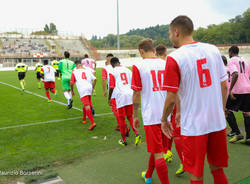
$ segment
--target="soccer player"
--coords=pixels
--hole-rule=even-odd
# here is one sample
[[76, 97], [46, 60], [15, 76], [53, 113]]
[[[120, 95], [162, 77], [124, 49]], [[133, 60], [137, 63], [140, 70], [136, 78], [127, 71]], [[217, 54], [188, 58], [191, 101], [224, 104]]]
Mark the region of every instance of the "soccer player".
[[[90, 68], [95, 76], [96, 76], [96, 61], [94, 59], [90, 58], [89, 57], [87, 53], [86, 55], [85, 53], [84, 58], [82, 61], [82, 65], [85, 67], [86, 67]], [[95, 90], [94, 88], [93, 91], [93, 95], [96, 95]]]
[[[112, 73], [113, 69], [113, 68], [110, 63], [111, 58], [114, 57], [113, 54], [109, 53], [111, 54], [107, 54], [106, 59], [105, 65], [107, 65], [103, 68], [102, 69], [102, 83], [103, 93], [104, 97], [107, 97], [107, 88], [109, 91], [109, 74]], [[119, 122], [119, 115], [116, 105], [116, 101], [114, 97], [114, 93], [111, 98], [111, 102], [110, 104], [115, 117], [117, 121], [117, 125], [115, 129], [115, 130], [120, 131]]]
[[51, 98], [49, 92], [50, 90], [51, 92], [52, 93], [56, 95], [55, 86], [55, 72], [56, 72], [54, 68], [52, 66], [48, 65], [48, 60], [44, 60], [44, 65], [41, 69], [40, 72], [42, 79], [43, 77], [45, 91], [46, 95], [48, 98], [48, 103], [52, 102], [51, 101]]
[[120, 130], [122, 138], [122, 140], [119, 140], [119, 144], [123, 146], [127, 146], [126, 137], [126, 127], [125, 116], [126, 116], [129, 122], [131, 127], [135, 134], [136, 139], [135, 140], [135, 145], [138, 146], [141, 144], [141, 137], [139, 134], [138, 130], [135, 130], [133, 126], [133, 116], [132, 118], [133, 112], [133, 90], [131, 89], [131, 85], [132, 73], [128, 68], [121, 66], [118, 58], [114, 57], [111, 60], [111, 64], [114, 69], [112, 73], [109, 74], [109, 100], [110, 102], [113, 91], [116, 95], [115, 96], [119, 116]]
[[73, 101], [71, 92], [70, 81], [72, 72], [75, 67], [76, 67], [74, 62], [70, 60], [69, 61], [70, 53], [67, 51], [64, 52], [65, 59], [61, 60], [59, 63], [59, 72], [61, 73], [62, 81], [62, 88], [64, 92], [64, 95], [67, 100], [68, 104], [67, 108], [70, 109], [72, 108]]
[[[160, 44], [155, 48], [156, 56], [165, 61], [166, 61], [167, 54], [167, 50], [165, 46], [162, 44]], [[168, 138], [167, 149], [166, 154], [164, 154], [164, 158], [168, 163], [172, 162], [173, 156], [172, 152], [171, 151], [173, 140], [173, 138], [169, 139]]]
[[82, 102], [83, 104], [83, 119], [82, 123], [85, 124], [86, 124], [86, 114], [89, 119], [91, 123], [91, 125], [89, 128], [90, 132], [91, 131], [96, 127], [96, 123], [94, 121], [91, 109], [92, 104], [91, 99], [91, 95], [96, 84], [96, 78], [90, 70], [86, 68], [82, 65], [80, 60], [79, 60], [75, 62], [75, 63], [77, 67], [72, 73], [71, 78], [71, 92], [73, 96], [74, 94], [74, 84], [76, 83], [77, 88]]
[[167, 55], [167, 49], [163, 44], [159, 44], [155, 49], [156, 52], [156, 56], [164, 60], [165, 62]]
[[235, 128], [238, 128], [235, 117], [233, 113], [233, 112], [237, 112], [238, 110], [242, 111], [244, 119], [245, 129], [246, 133], [246, 137], [244, 140], [244, 136], [240, 133], [239, 129], [237, 129], [236, 134], [233, 138], [229, 140], [229, 142], [234, 143], [238, 141], [245, 144], [250, 145], [250, 91], [249, 68], [249, 63], [243, 58], [238, 55], [239, 53], [239, 48], [236, 46], [232, 46], [229, 50], [229, 55], [230, 59], [228, 63], [228, 67], [232, 66], [232, 65], [236, 66], [238, 73], [238, 77], [233, 78], [232, 80], [229, 91], [229, 96], [227, 102], [226, 107], [230, 112], [229, 117], [230, 115], [230, 118], [231, 124], [235, 126]]
[[[235, 65], [232, 65], [228, 66], [227, 58], [224, 56], [222, 56], [222, 60], [223, 60], [225, 67], [226, 65], [226, 70], [228, 75], [227, 86], [228, 87], [227, 94], [227, 100], [229, 97], [229, 89], [231, 85], [231, 83], [233, 80], [235, 84], [236, 79], [237, 81], [238, 75], [238, 71]], [[232, 137], [236, 135], [240, 135], [241, 134], [237, 124], [236, 121], [235, 117], [232, 111], [231, 111], [227, 109], [226, 112], [226, 118], [229, 125], [231, 129], [231, 132], [227, 134], [227, 136]]]
[[42, 67], [43, 67], [43, 64], [38, 61], [40, 60], [35, 61], [37, 62], [35, 66], [36, 75], [38, 84], [38, 89], [41, 89], [41, 76], [40, 72]]
[[25, 75], [28, 70], [28, 66], [26, 64], [22, 63], [22, 59], [18, 59], [18, 63], [15, 68], [15, 71], [19, 72], [18, 73], [18, 77], [21, 87], [24, 92], [25, 89], [25, 80], [24, 82]]
[[59, 67], [59, 61], [56, 60], [56, 58], [53, 58], [53, 60], [51, 64], [54, 69], [56, 70], [56, 74], [55, 75], [57, 79], [57, 80], [61, 80], [60, 76]]
[[88, 67], [95, 71], [96, 71], [96, 61], [94, 59], [90, 58], [89, 57], [87, 53], [86, 55], [85, 53], [84, 58], [82, 61], [82, 65], [86, 67]]
[[164, 81], [164, 88], [168, 91], [162, 115], [162, 129], [165, 135], [170, 138], [173, 130], [172, 124], [168, 121], [167, 117], [172, 112], [178, 96], [180, 100], [180, 123], [182, 139], [182, 147], [184, 160], [183, 163], [183, 169], [190, 173], [190, 184], [203, 184], [203, 172], [205, 157], [206, 155], [215, 184], [229, 184], [223, 169], [228, 166], [228, 157], [226, 135], [226, 129], [225, 110], [227, 87], [227, 74], [219, 51], [217, 47], [213, 45], [193, 41], [193, 22], [188, 16], [178, 16], [171, 22], [169, 32], [170, 36], [170, 40], [177, 49], [167, 57], [166, 69], [166, 73]]
[[154, 47], [152, 39], [144, 39], [139, 43], [138, 47], [140, 54], [143, 59], [137, 64], [133, 66], [132, 71], [132, 83], [131, 88], [134, 90], [133, 95], [133, 117], [134, 121], [133, 124], [136, 131], [139, 126], [138, 110], [141, 100], [141, 109], [145, 133], [147, 146], [147, 151], [151, 154], [149, 160], [148, 168], [147, 172], [142, 172], [142, 177], [145, 181], [145, 183], [152, 183], [152, 179], [151, 179], [154, 169], [156, 169], [159, 178], [162, 184], [169, 184], [168, 173], [168, 169], [165, 161], [163, 157], [163, 154], [166, 149], [167, 143], [167, 137], [163, 133], [161, 129], [161, 120], [162, 110], [164, 105], [164, 101], [166, 96], [166, 91], [163, 91], [163, 83], [166, 61], [159, 58], [155, 57], [154, 52]]

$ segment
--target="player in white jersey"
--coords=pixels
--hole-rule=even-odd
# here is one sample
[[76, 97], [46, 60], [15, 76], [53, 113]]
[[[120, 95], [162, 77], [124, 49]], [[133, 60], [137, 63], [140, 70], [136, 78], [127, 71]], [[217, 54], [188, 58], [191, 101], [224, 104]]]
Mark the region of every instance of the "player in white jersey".
[[82, 66], [81, 61], [79, 60], [75, 62], [77, 69], [76, 69], [72, 72], [71, 79], [71, 91], [73, 96], [74, 94], [74, 84], [76, 84], [79, 95], [81, 100], [83, 104], [83, 118], [82, 123], [85, 124], [86, 124], [86, 114], [89, 119], [91, 123], [91, 125], [89, 128], [90, 132], [91, 131], [96, 127], [96, 123], [94, 121], [91, 109], [92, 104], [91, 99], [91, 95], [95, 86], [96, 82], [96, 78], [90, 70]]
[[250, 90], [249, 69], [249, 62], [247, 61], [243, 58], [238, 55], [239, 53], [239, 48], [236, 46], [232, 46], [229, 50], [229, 55], [230, 59], [228, 63], [228, 67], [236, 67], [237, 69], [237, 74], [238, 72], [237, 78], [233, 79], [230, 86], [229, 90], [229, 94], [227, 102], [226, 107], [229, 110], [231, 119], [230, 119], [232, 124], [236, 127], [237, 127], [237, 123], [234, 115], [233, 112], [237, 112], [239, 109], [242, 113], [244, 118], [245, 129], [246, 133], [246, 139], [244, 139], [244, 136], [239, 132], [241, 131], [236, 132], [236, 134], [233, 138], [229, 140], [229, 142], [234, 143], [238, 141], [245, 144], [250, 145]]
[[[113, 69], [113, 68], [110, 63], [111, 58], [115, 57], [113, 55], [113, 54], [109, 53], [111, 54], [107, 54], [106, 59], [105, 66], [106, 67], [102, 68], [102, 83], [103, 93], [104, 97], [107, 97], [107, 88], [109, 91], [109, 74], [112, 73]], [[113, 112], [115, 117], [117, 121], [117, 125], [115, 129], [115, 130], [120, 131], [119, 122], [119, 115], [116, 105], [116, 101], [114, 97], [113, 98], [114, 94], [113, 94], [111, 98], [111, 102], [110, 105], [112, 109], [112, 113]]]
[[218, 48], [213, 45], [193, 41], [193, 23], [191, 19], [186, 16], [178, 16], [171, 22], [169, 31], [170, 35], [170, 39], [176, 49], [178, 48], [167, 57], [166, 72], [166, 77], [164, 80], [164, 87], [168, 91], [162, 115], [162, 130], [166, 136], [171, 137], [173, 127], [166, 117], [171, 113], [178, 95], [180, 99], [180, 111], [181, 115], [180, 124], [183, 144], [184, 170], [190, 173], [190, 184], [203, 184], [203, 172], [205, 157], [206, 155], [215, 184], [229, 184], [223, 169], [228, 166], [228, 157], [226, 137], [226, 122], [224, 113], [225, 109], [227, 88], [227, 74]]
[[47, 98], [48, 96], [48, 100], [49, 104], [51, 102], [51, 98], [49, 92], [50, 90], [53, 94], [57, 95], [56, 91], [55, 90], [55, 75], [56, 71], [55, 70], [52, 66], [48, 65], [48, 60], [44, 60], [44, 66], [41, 68], [40, 73], [42, 76], [44, 84], [45, 91]]
[[114, 57], [111, 60], [111, 64], [113, 68], [113, 72], [109, 74], [109, 102], [111, 99], [111, 97], [113, 93], [115, 94], [116, 104], [117, 102], [117, 107], [119, 115], [120, 130], [122, 138], [118, 143], [123, 146], [127, 146], [126, 137], [126, 126], [125, 117], [127, 117], [131, 127], [135, 134], [136, 139], [135, 140], [135, 145], [138, 146], [141, 144], [141, 137], [139, 134], [138, 130], [135, 130], [133, 126], [133, 116], [132, 118], [133, 112], [133, 99], [132, 101], [133, 95], [133, 91], [131, 88], [131, 83], [132, 73], [128, 68], [121, 66], [118, 58]]
[[152, 183], [151, 179], [154, 169], [156, 169], [159, 178], [162, 184], [169, 184], [168, 173], [168, 169], [165, 161], [162, 154], [166, 151], [167, 145], [167, 137], [163, 133], [161, 129], [161, 117], [165, 99], [166, 95], [166, 91], [163, 91], [163, 82], [165, 70], [165, 66], [166, 62], [159, 58], [155, 57], [154, 52], [154, 47], [152, 39], [143, 39], [139, 44], [138, 48], [143, 60], [137, 64], [133, 66], [132, 73], [132, 83], [131, 88], [134, 90], [133, 95], [133, 109], [134, 127], [136, 130], [139, 126], [138, 109], [141, 100], [141, 109], [146, 139], [147, 146], [147, 150], [150, 154], [148, 168], [147, 172], [142, 172], [142, 176], [146, 183]]

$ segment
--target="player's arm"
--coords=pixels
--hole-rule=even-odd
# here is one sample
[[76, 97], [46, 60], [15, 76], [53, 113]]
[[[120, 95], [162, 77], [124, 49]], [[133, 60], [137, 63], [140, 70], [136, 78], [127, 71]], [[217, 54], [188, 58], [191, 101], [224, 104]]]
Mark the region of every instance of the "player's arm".
[[109, 84], [109, 92], [108, 101], [111, 106], [111, 102], [110, 102], [113, 92], [113, 91], [115, 87], [115, 79], [113, 75], [111, 74], [109, 74], [109, 79], [110, 77]]
[[107, 89], [106, 91], [107, 85], [107, 73], [106, 69], [103, 68], [102, 71], [102, 82], [103, 94], [105, 98], [107, 95]]
[[59, 73], [62, 73], [62, 62], [59, 62], [58, 69]]
[[41, 78], [44, 79], [44, 72], [43, 68], [41, 68], [40, 73]]
[[176, 103], [177, 111], [176, 112], [176, 116], [175, 120], [177, 127], [180, 127], [180, 121], [181, 115], [180, 117], [181, 113], [180, 115], [181, 110], [180, 105], [181, 107], [179, 96], [177, 96]]
[[180, 71], [179, 67], [177, 63], [172, 57], [168, 57], [167, 59], [165, 71], [164, 80], [164, 90], [167, 90], [167, 96], [165, 100], [164, 106], [162, 114], [161, 122], [162, 128], [163, 133], [169, 138], [171, 138], [173, 129], [172, 124], [168, 121], [168, 117], [172, 112], [176, 103], [178, 103], [178, 90], [180, 82]]
[[76, 81], [74, 73], [72, 73], [70, 83], [71, 90], [72, 96], [76, 95], [74, 93], [74, 85]]
[[96, 67], [97, 65], [95, 60], [94, 63], [94, 68], [96, 72]]
[[15, 71], [18, 71], [18, 68], [16, 64]]
[[225, 81], [221, 82], [221, 90], [222, 94], [223, 106], [224, 111], [225, 111], [227, 99], [227, 83], [228, 82]]
[[232, 81], [230, 85], [229, 92], [230, 95], [233, 100], [236, 99], [233, 94], [232, 91], [232, 90], [234, 87], [238, 79], [238, 72], [234, 72], [232, 75]]

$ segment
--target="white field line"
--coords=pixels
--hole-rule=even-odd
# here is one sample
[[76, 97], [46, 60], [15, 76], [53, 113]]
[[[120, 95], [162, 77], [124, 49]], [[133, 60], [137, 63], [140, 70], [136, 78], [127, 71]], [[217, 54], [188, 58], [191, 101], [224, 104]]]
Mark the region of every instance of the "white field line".
[[[59, 122], [73, 120], [77, 119], [81, 119], [83, 117], [81, 116], [77, 117], [69, 118], [66, 119], [54, 120], [41, 122], [31, 123], [20, 125], [16, 125], [4, 127], [1, 128], [0, 126], [0, 130], [3, 130], [10, 129], [23, 127], [34, 126], [38, 125], [49, 124]], [[96, 117], [108, 115], [113, 114], [111, 113], [103, 113], [101, 114], [97, 114], [95, 115]]]
[[[12, 129], [15, 128], [31, 126], [39, 125], [44, 124], [48, 124], [58, 122], [72, 120], [79, 119], [82, 117], [73, 117], [75, 118], [70, 118], [57, 120], [53, 120], [49, 121], [41, 122], [32, 123], [20, 125], [9, 126], [0, 128], [0, 130]], [[25, 90], [24, 92], [47, 100], [47, 98], [38, 94]], [[22, 89], [7, 83], [1, 82], [0, 80], [0, 84], [6, 85], [8, 86], [16, 89], [22, 91]], [[100, 114], [95, 114], [95, 117], [98, 117], [112, 114], [114, 113], [104, 113]], [[58, 104], [66, 106], [67, 104], [57, 101], [53, 100], [52, 101]], [[81, 109], [74, 107], [73, 108], [79, 111], [83, 111]]]
[[[38, 97], [48, 100], [47, 97], [42, 96], [36, 93], [30, 92], [32, 91], [24, 90], [24, 92]], [[22, 91], [22, 89], [7, 83], [1, 82], [0, 80], [0, 84], [2, 84], [16, 89]], [[64, 103], [59, 101], [53, 100], [52, 101], [54, 102], [61, 105], [66, 106], [68, 105]], [[74, 109], [79, 111], [83, 111], [81, 109], [76, 107], [71, 107]]]

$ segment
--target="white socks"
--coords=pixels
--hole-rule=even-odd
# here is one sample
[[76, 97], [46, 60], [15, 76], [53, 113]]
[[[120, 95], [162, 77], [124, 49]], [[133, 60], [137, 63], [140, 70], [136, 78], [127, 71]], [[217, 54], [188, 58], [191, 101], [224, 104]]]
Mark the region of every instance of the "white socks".
[[70, 104], [70, 100], [72, 97], [72, 96], [71, 92], [65, 91], [64, 94], [65, 98], [67, 99], [68, 105]]

